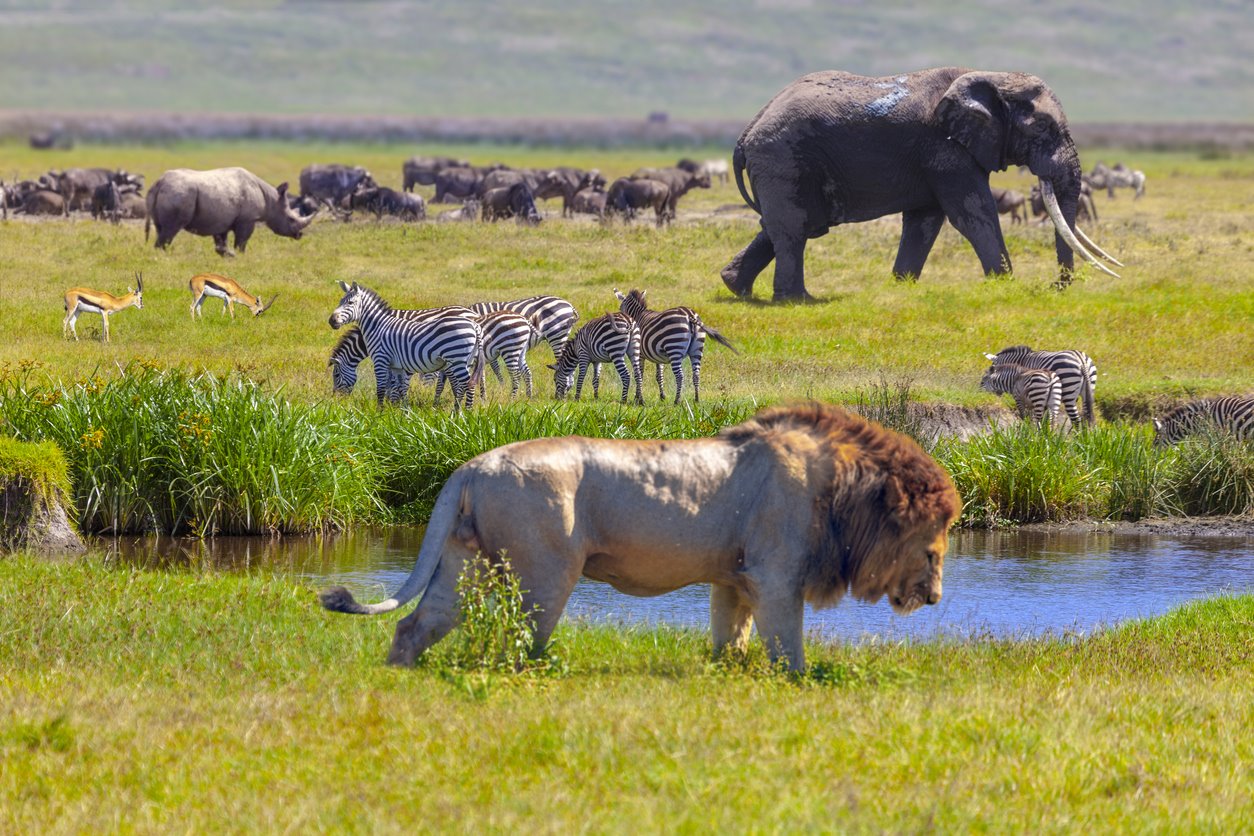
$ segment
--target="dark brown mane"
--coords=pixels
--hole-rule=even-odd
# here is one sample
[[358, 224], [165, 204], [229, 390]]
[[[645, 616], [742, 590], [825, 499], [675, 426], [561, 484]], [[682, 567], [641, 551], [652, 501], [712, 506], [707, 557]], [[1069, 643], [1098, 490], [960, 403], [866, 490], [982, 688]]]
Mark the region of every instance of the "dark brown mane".
[[812, 437], [831, 458], [831, 484], [817, 500], [831, 511], [826, 524], [820, 527], [805, 577], [806, 598], [817, 604], [835, 604], [870, 557], [876, 543], [886, 537], [897, 538], [925, 524], [941, 520], [951, 524], [961, 512], [961, 500], [948, 473], [912, 439], [831, 404], [813, 403], [764, 409], [745, 423], [724, 429], [720, 436], [740, 444], [779, 433], [800, 432]]

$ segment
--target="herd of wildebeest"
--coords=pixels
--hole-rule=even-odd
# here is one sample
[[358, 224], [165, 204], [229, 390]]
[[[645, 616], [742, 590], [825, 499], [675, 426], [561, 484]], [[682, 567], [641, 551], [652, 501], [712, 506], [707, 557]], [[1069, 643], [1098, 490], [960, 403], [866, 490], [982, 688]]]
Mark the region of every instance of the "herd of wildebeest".
[[[243, 251], [257, 222], [293, 239], [320, 213], [347, 221], [356, 210], [415, 222], [427, 220], [427, 203], [414, 187], [434, 187], [433, 203], [461, 203], [459, 209], [436, 216], [442, 222], [513, 219], [528, 226], [542, 222], [536, 201], [561, 199], [561, 216], [582, 214], [628, 221], [650, 208], [659, 227], [675, 219], [679, 199], [690, 190], [728, 182], [727, 161], [682, 159], [670, 168], [644, 168], [608, 183], [598, 170], [566, 166], [539, 169], [473, 164], [459, 158], [426, 156], [404, 160], [401, 191], [381, 186], [364, 167], [316, 163], [300, 171], [299, 194], [290, 194], [286, 182], [276, 188], [243, 168], [167, 171], [144, 193], [144, 176], [119, 169], [71, 168], [0, 186], [0, 209], [33, 215], [66, 215], [78, 211], [115, 222], [128, 217], [156, 226], [158, 247], [166, 247], [180, 230], [213, 237], [218, 254], [231, 256], [226, 237], [232, 232], [236, 249]], [[378, 400], [403, 398], [415, 372], [437, 383], [437, 396], [447, 380], [453, 385], [455, 406], [472, 403], [475, 388], [482, 388], [482, 371], [504, 362], [516, 393], [522, 380], [530, 396], [532, 384], [525, 352], [542, 340], [553, 348], [557, 397], [574, 388], [577, 398], [589, 367], [596, 392], [601, 362], [613, 363], [620, 373], [624, 402], [633, 377], [641, 401], [641, 360], [655, 362], [660, 397], [663, 363], [673, 368], [678, 403], [684, 380], [681, 363], [688, 358], [698, 399], [702, 350], [707, 334], [730, 348], [731, 343], [705, 324], [690, 307], [648, 311], [643, 294], [619, 295], [623, 310], [595, 318], [569, 337], [578, 315], [567, 301], [551, 296], [423, 310], [395, 311], [372, 292], [344, 287], [373, 305], [338, 324], [357, 324], [338, 342], [330, 360], [336, 392], [352, 390], [358, 365], [368, 357], [374, 361]], [[1092, 423], [1096, 364], [1082, 351], [1039, 352], [1017, 345], [992, 356], [980, 387], [992, 393], [1013, 395], [1020, 416], [1038, 422], [1059, 420], [1064, 410], [1073, 425]], [[1245, 436], [1254, 428], [1254, 399], [1238, 397], [1195, 402], [1168, 416], [1160, 427], [1159, 439], [1175, 441], [1200, 417], [1209, 417]], [[76, 339], [75, 322], [81, 312], [101, 313], [108, 341], [108, 315], [131, 306], [142, 308], [142, 276], [124, 297], [81, 287], [66, 291], [63, 330]], [[194, 318], [206, 297], [220, 299], [233, 317], [236, 303], [259, 315], [271, 306], [228, 277], [203, 273], [189, 280]], [[1118, 164], [1111, 168], [1099, 163], [1085, 178], [1077, 213], [1096, 220], [1093, 191], [1127, 187], [1139, 198], [1145, 191], [1144, 173]], [[1036, 186], [1027, 196], [1013, 190], [992, 188], [998, 210], [1014, 223], [1047, 216]]]

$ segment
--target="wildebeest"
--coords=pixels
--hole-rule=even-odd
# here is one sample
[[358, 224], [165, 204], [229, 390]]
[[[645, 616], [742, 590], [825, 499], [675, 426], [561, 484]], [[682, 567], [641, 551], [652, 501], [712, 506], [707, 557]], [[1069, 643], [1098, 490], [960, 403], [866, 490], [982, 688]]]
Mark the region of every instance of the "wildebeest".
[[421, 221], [426, 219], [426, 207], [423, 198], [418, 194], [399, 191], [384, 187], [376, 187], [357, 190], [350, 198], [350, 208], [363, 208], [374, 213], [380, 220], [385, 213], [407, 220]]
[[30, 215], [60, 215], [64, 213], [65, 202], [63, 197], [57, 192], [45, 189], [38, 189], [29, 192], [24, 196], [21, 206], [14, 212]]
[[[1078, 197], [1076, 219], [1096, 222], [1098, 218], [1093, 197], [1092, 187], [1085, 181], [1081, 181], [1079, 199]], [[1047, 210], [1039, 184], [1031, 187], [1028, 200], [1033, 215], [1039, 223], [1044, 224], [1048, 218]]]
[[541, 219], [535, 204], [533, 195], [526, 183], [521, 181], [509, 186], [491, 189], [482, 196], [482, 219], [486, 221], [515, 217], [521, 223], [536, 225], [540, 223]]
[[335, 206], [340, 206], [345, 199], [360, 188], [368, 188], [377, 186], [369, 171], [362, 167], [337, 164], [312, 164], [301, 170], [299, 182], [302, 197], [307, 197], [328, 202]]
[[700, 162], [687, 158], [678, 160], [675, 167], [696, 174], [704, 174], [710, 177], [711, 183], [716, 176], [722, 185], [727, 185], [729, 178], [729, 166], [726, 159], [710, 159]]
[[619, 178], [609, 188], [605, 204], [605, 215], [621, 214], [625, 221], [632, 221], [638, 210], [651, 207], [655, 211], [657, 227], [660, 227], [672, 219], [670, 208], [670, 190], [665, 183], [650, 179]]
[[597, 170], [586, 171], [582, 169], [570, 167], [557, 167], [544, 173], [534, 191], [535, 197], [540, 199], [563, 198], [562, 216], [574, 214], [573, 199], [580, 190], [589, 187], [595, 187], [598, 182], [603, 190], [606, 181]]
[[402, 166], [403, 180], [403, 191], [410, 192], [415, 185], [434, 185], [438, 173], [446, 168], [470, 167], [470, 163], [465, 160], [450, 157], [434, 156], [416, 156], [404, 161]]
[[119, 220], [120, 194], [117, 184], [111, 180], [96, 188], [92, 195], [91, 208], [91, 214], [93, 219], [107, 218], [116, 224]]
[[136, 192], [121, 192], [118, 209], [118, 216], [123, 219], [146, 219], [147, 213], [145, 198]]
[[98, 188], [112, 182], [120, 187], [132, 187], [142, 190], [143, 180], [142, 175], [135, 175], [120, 169], [116, 171], [104, 168], [70, 168], [56, 175], [57, 187], [65, 202], [65, 212], [90, 209], [93, 197]]
[[262, 222], [278, 235], [298, 239], [312, 218], [302, 218], [289, 207], [286, 198], [288, 183], [283, 183], [277, 189], [246, 169], [234, 167], [203, 171], [176, 169], [165, 172], [153, 185], [147, 197], [148, 222], [144, 225], [146, 241], [150, 224], [155, 224], [157, 231], [156, 247], [165, 249], [181, 230], [213, 237], [216, 251], [223, 257], [235, 255], [227, 246], [227, 233], [233, 233], [236, 248], [243, 253], [258, 221]]
[[508, 187], [520, 182], [525, 184], [534, 196], [546, 172], [533, 169], [499, 169], [487, 172], [478, 185], [476, 191], [477, 195], [482, 197], [489, 191], [493, 189]]
[[436, 174], [435, 181], [435, 193], [431, 203], [456, 202], [477, 194], [478, 187], [488, 172], [474, 167], [453, 167], [443, 169]]
[[646, 179], [664, 183], [669, 189], [668, 211], [672, 219], [676, 216], [678, 199], [694, 187], [710, 188], [710, 177], [708, 173], [699, 172], [692, 172], [676, 167], [674, 168], [641, 168], [632, 174], [631, 178], [637, 180]]
[[1026, 214], [1025, 199], [1023, 195], [1016, 191], [991, 187], [990, 191], [997, 206], [999, 214], [1010, 214], [1012, 224], [1024, 222]]
[[591, 188], [583, 188], [572, 197], [572, 213], [578, 213], [593, 214], [600, 218], [604, 218], [606, 206], [607, 194], [603, 189]]

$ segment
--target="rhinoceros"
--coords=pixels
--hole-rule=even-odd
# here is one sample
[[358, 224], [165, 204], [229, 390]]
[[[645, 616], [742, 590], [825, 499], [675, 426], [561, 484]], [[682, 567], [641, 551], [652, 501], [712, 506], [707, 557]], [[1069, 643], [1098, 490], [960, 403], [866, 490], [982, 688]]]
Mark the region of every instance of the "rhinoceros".
[[242, 253], [258, 222], [262, 222], [278, 235], [298, 239], [313, 217], [303, 218], [289, 208], [286, 196], [288, 185], [285, 181], [277, 189], [244, 168], [233, 167], [203, 171], [176, 169], [167, 171], [154, 183], [147, 196], [147, 220], [145, 224], [145, 241], [151, 225], [155, 224], [157, 232], [156, 247], [165, 249], [181, 230], [213, 237], [216, 251], [225, 258], [235, 254], [227, 247], [227, 233], [233, 231], [235, 247]]

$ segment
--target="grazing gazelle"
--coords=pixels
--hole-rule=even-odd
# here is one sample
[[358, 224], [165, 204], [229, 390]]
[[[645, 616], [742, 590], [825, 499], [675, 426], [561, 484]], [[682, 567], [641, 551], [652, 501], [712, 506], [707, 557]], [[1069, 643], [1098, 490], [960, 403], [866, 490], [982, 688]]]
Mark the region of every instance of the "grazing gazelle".
[[109, 293], [84, 287], [77, 287], [67, 290], [64, 295], [64, 304], [66, 315], [63, 321], [63, 339], [68, 328], [77, 342], [76, 319], [81, 312], [101, 313], [103, 323], [103, 337], [106, 342], [110, 341], [108, 321], [110, 315], [133, 305], [139, 309], [143, 309], [142, 294], [142, 273], [136, 272], [136, 289], [129, 288], [126, 295], [119, 297]]
[[206, 296], [224, 299], [224, 312], [229, 312], [234, 319], [234, 304], [238, 303], [247, 307], [256, 317], [267, 311], [277, 298], [277, 293], [264, 307], [259, 297], [252, 296], [235, 280], [215, 274], [198, 274], [190, 279], [189, 288], [194, 298], [191, 308], [191, 316], [195, 318], [202, 313], [201, 307]]

